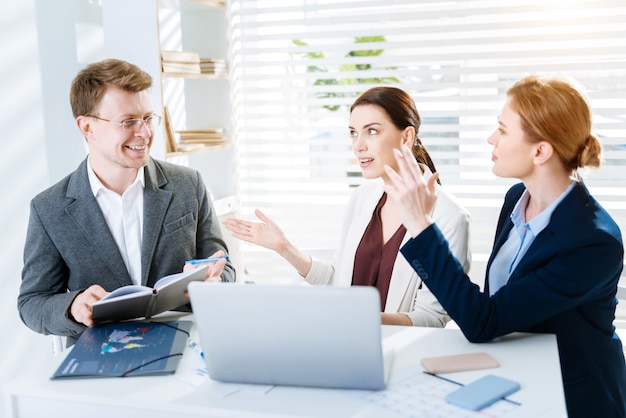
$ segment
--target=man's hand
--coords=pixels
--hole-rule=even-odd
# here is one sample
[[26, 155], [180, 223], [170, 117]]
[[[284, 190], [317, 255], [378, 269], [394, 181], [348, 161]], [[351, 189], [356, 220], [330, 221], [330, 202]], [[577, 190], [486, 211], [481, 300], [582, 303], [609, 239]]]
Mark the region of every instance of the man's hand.
[[100, 285], [92, 285], [75, 298], [70, 307], [70, 313], [74, 320], [89, 327], [93, 326], [92, 313], [92, 304], [105, 297], [108, 293]]
[[[214, 262], [205, 263], [193, 265], [191, 264], [185, 264], [182, 271], [188, 271], [208, 264], [209, 266], [207, 272], [205, 281], [210, 282], [221, 282], [221, 274], [225, 265], [227, 261], [225, 258], [221, 258]], [[221, 257], [225, 255], [224, 251], [219, 250], [209, 257]]]

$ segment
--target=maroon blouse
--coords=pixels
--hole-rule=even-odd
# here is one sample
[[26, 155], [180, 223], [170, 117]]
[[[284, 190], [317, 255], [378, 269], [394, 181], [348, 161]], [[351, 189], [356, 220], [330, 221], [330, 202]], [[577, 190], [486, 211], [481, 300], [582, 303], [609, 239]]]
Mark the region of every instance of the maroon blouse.
[[383, 237], [381, 215], [381, 211], [386, 201], [387, 196], [384, 192], [374, 212], [372, 218], [357, 248], [355, 256], [353, 272], [352, 285], [359, 286], [375, 286], [380, 293], [381, 311], [383, 311], [385, 306], [394, 263], [399, 251], [400, 245], [406, 232], [406, 228], [402, 224], [387, 243], [383, 243]]

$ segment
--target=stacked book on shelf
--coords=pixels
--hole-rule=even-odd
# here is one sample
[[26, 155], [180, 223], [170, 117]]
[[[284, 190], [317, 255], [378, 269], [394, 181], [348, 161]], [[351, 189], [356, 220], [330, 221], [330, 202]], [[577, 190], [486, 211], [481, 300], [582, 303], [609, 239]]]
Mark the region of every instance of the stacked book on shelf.
[[175, 131], [172, 125], [171, 119], [167, 105], [164, 108], [164, 116], [166, 147], [166, 153], [187, 152], [201, 150], [209, 146], [225, 145], [226, 139], [223, 128], [209, 129], [181, 130]]
[[200, 58], [198, 53], [189, 51], [171, 51], [161, 50], [162, 66], [162, 71], [166, 73], [186, 75], [197, 75], [201, 73], [200, 66]]
[[197, 52], [187, 51], [174, 51], [162, 50], [161, 55], [162, 69], [163, 73], [178, 75], [195, 75], [208, 74], [223, 77], [227, 75], [228, 71], [226, 60], [222, 59], [206, 58], [201, 58]]
[[177, 152], [178, 150], [177, 142], [176, 142], [174, 129], [172, 125], [171, 116], [170, 116], [168, 107], [164, 106], [163, 112], [164, 116], [164, 129], [165, 137], [166, 153], [170, 153]]
[[218, 7], [225, 7], [226, 5], [226, 0], [193, 0], [194, 2], [207, 5], [209, 6]]
[[178, 144], [179, 144], [178, 148], [189, 150], [201, 147], [221, 145], [225, 144], [226, 140], [224, 134], [224, 130], [220, 128], [216, 129], [208, 129], [186, 130], [180, 130], [176, 131], [179, 139]]
[[212, 74], [218, 76], [226, 76], [228, 73], [228, 69], [226, 64], [226, 60], [222, 59], [200, 58], [200, 70], [202, 74]]

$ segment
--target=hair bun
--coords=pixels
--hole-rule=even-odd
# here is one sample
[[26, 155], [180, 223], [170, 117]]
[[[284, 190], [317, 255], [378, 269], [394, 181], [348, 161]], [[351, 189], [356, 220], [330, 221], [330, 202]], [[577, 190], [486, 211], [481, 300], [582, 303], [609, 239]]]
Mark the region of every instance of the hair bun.
[[578, 167], [599, 167], [601, 163], [601, 150], [602, 150], [600, 142], [595, 135], [591, 134], [586, 138], [580, 151], [578, 154]]

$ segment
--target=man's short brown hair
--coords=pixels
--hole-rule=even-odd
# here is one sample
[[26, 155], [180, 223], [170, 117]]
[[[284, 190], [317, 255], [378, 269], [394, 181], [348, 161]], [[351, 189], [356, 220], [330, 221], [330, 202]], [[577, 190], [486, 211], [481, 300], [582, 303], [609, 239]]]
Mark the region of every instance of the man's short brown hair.
[[146, 72], [142, 70], [137, 66], [128, 62], [117, 59], [106, 59], [89, 65], [80, 71], [73, 80], [70, 91], [70, 102], [74, 118], [83, 115], [89, 115], [93, 114], [105, 93], [108, 86], [114, 86], [128, 92], [140, 92], [150, 88], [152, 85], [152, 77]]

